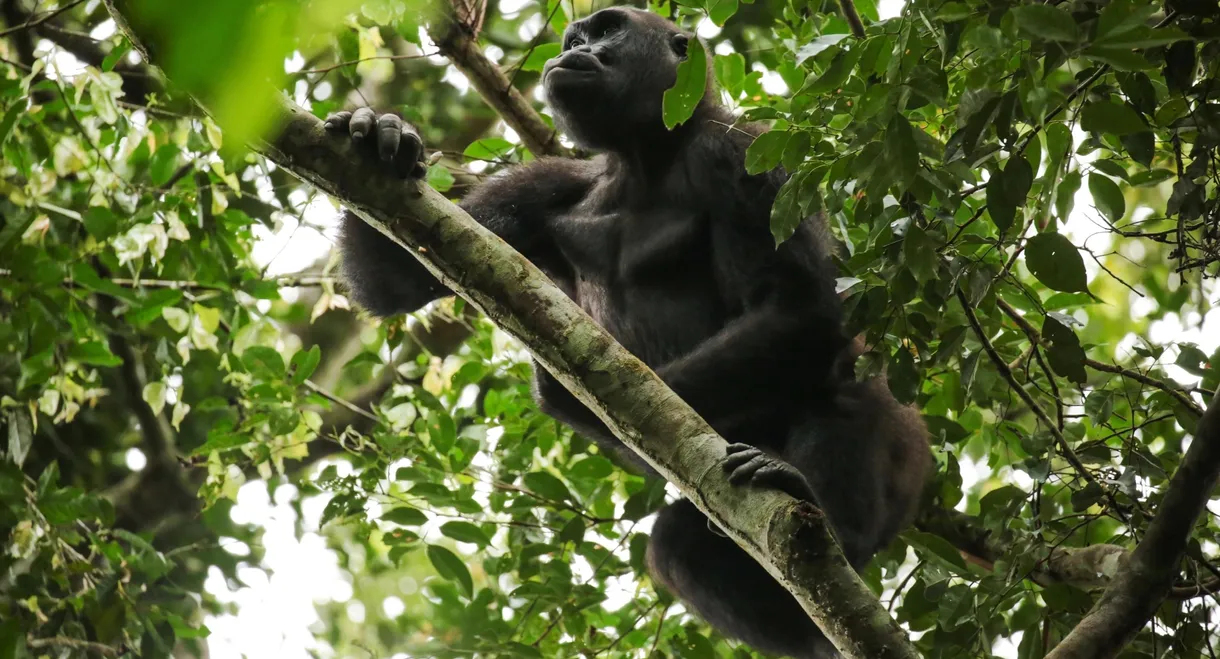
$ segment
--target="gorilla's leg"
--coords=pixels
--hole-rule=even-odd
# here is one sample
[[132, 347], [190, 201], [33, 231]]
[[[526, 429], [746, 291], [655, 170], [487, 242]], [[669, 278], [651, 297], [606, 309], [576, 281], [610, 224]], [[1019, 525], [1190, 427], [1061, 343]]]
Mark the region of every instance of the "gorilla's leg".
[[681, 500], [660, 511], [653, 528], [647, 558], [652, 577], [685, 603], [696, 613], [726, 636], [737, 638], [762, 651], [804, 659], [836, 659], [840, 657], [792, 596], [773, 579], [757, 562], [731, 540], [711, 531], [705, 516], [688, 500]]

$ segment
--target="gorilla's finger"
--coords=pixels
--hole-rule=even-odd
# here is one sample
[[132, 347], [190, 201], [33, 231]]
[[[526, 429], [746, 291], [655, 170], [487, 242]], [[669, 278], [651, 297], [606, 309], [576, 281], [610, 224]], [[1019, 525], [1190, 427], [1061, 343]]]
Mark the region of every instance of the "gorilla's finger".
[[414, 163], [423, 160], [424, 153], [424, 149], [422, 140], [412, 127], [404, 123], [401, 127], [401, 145], [399, 155], [405, 163]]
[[771, 457], [761, 454], [754, 457], [750, 460], [732, 470], [729, 476], [730, 483], [735, 485], [752, 480], [756, 472], [762, 468], [772, 463]]
[[367, 107], [362, 107], [353, 112], [350, 120], [349, 127], [350, 134], [353, 140], [359, 141], [363, 139], [372, 132], [372, 128], [376, 120], [376, 116], [373, 110]]
[[731, 455], [745, 451], [757, 450], [755, 446], [744, 443], [729, 443], [726, 448], [726, 455]]
[[352, 112], [348, 111], [341, 111], [328, 116], [324, 122], [324, 128], [329, 131], [341, 131], [347, 128], [352, 116]]
[[425, 177], [427, 173], [427, 166], [423, 163], [424, 151], [422, 140], [412, 127], [404, 123], [402, 126], [400, 147], [395, 158], [395, 169], [404, 177], [417, 179]]
[[402, 122], [400, 118], [391, 114], [384, 114], [377, 118], [377, 144], [379, 157], [384, 163], [392, 160], [398, 152], [402, 133]]
[[764, 455], [761, 451], [753, 447], [749, 447], [750, 450], [743, 451], [729, 455], [725, 460], [723, 466], [725, 471], [734, 471], [742, 465], [747, 463], [756, 458]]
[[818, 504], [817, 499], [807, 479], [793, 467], [785, 463], [772, 462], [760, 468], [753, 476], [752, 482], [756, 485], [766, 485], [781, 490], [799, 500], [803, 500]]

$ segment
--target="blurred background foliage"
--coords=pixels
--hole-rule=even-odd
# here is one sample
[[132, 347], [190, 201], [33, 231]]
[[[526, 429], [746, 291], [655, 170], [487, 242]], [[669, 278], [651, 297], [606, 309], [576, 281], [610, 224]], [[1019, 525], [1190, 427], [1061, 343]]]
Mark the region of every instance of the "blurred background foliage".
[[[463, 0], [442, 6], [409, 0], [216, 0], [207, 3], [131, 0], [123, 12], [148, 40], [165, 76], [139, 59], [99, 0], [3, 0], [0, 12], [0, 492], [0, 657], [43, 656], [756, 656], [748, 647], [719, 638], [647, 579], [642, 565], [651, 515], [674, 491], [622, 469], [532, 405], [521, 347], [457, 301], [444, 301], [413, 317], [375, 324], [350, 309], [333, 277], [335, 204], [242, 146], [269, 129], [266, 111], [279, 88], [318, 116], [365, 103], [409, 117], [439, 154], [428, 182], [454, 197], [506, 164], [538, 157], [454, 60], [454, 44], [469, 39], [544, 117], [538, 77], [565, 24], [604, 5], [574, 0]], [[842, 280], [853, 327], [868, 339], [860, 373], [885, 372], [896, 395], [924, 411], [939, 467], [918, 525], [872, 562], [863, 575], [929, 657], [1041, 657], [1091, 605], [1089, 586], [1051, 570], [1052, 550], [1106, 543], [1131, 548], [1158, 505], [1220, 366], [1216, 151], [1220, 144], [1216, 2], [941, 0], [855, 4], [868, 31], [854, 38], [836, 3], [816, 0], [664, 2], [648, 6], [704, 36], [725, 103], [776, 128], [752, 146], [746, 166], [757, 172], [781, 164], [794, 174], [776, 202], [772, 230], [781, 241], [800, 216], [824, 210], [842, 246]], [[1215, 657], [1218, 525], [1212, 513], [1200, 521], [1178, 586], [1124, 657]]]

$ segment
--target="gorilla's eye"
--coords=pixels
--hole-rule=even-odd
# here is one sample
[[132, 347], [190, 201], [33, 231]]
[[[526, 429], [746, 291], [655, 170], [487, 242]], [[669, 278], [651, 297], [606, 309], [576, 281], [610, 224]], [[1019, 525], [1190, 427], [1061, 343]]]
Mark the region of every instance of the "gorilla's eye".
[[569, 39], [566, 45], [565, 50], [577, 47], [585, 44], [585, 40], [583, 37], [575, 36]]
[[620, 31], [621, 28], [617, 25], [610, 24], [604, 27], [599, 31], [599, 38], [606, 38], [615, 34]]
[[671, 46], [674, 52], [680, 57], [685, 57], [688, 47], [688, 37], [682, 34], [674, 34], [671, 38]]

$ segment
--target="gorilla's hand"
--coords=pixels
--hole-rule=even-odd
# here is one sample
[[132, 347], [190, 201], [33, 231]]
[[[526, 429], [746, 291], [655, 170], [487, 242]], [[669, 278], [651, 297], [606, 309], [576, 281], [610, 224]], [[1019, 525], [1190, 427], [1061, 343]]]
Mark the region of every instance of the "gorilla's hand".
[[728, 445], [723, 466], [732, 485], [747, 485], [776, 488], [798, 499], [818, 504], [812, 488], [805, 476], [797, 469], [788, 463], [749, 444], [735, 443]]
[[375, 155], [380, 161], [390, 165], [396, 175], [406, 178], [423, 178], [426, 174], [425, 153], [422, 139], [414, 127], [392, 114], [383, 114], [378, 117], [371, 108], [364, 107], [353, 111], [342, 111], [328, 116], [324, 124], [326, 130], [333, 132], [347, 132], [357, 147]]

